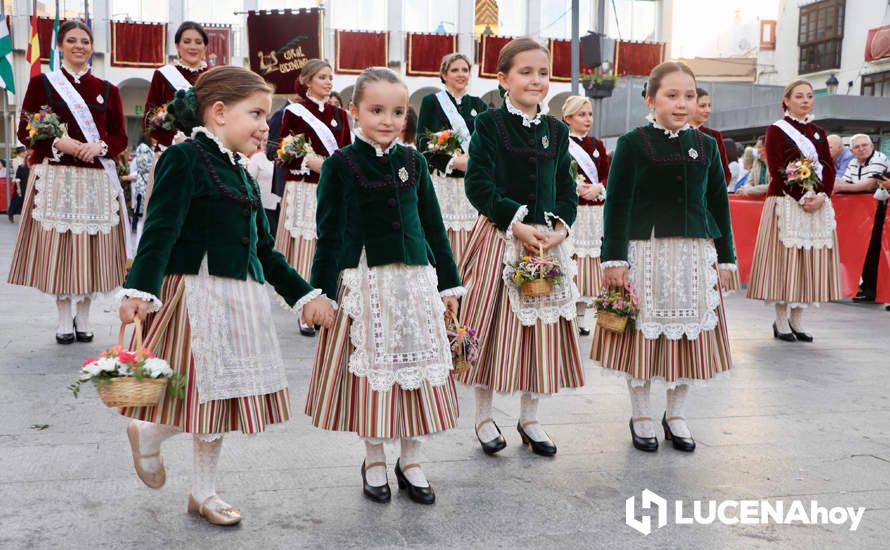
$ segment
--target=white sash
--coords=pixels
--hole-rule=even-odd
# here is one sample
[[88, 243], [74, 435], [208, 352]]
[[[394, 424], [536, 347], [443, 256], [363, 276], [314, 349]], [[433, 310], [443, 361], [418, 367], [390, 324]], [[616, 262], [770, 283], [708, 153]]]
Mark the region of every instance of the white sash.
[[[74, 117], [86, 141], [92, 143], [99, 141], [101, 137], [91, 112], [85, 101], [61, 72], [61, 69], [46, 74], [47, 78], [64, 101]], [[133, 255], [130, 239], [130, 225], [124, 192], [119, 181], [115, 164], [113, 160], [106, 157], [97, 157], [105, 170], [110, 182], [116, 189], [120, 205], [120, 214], [125, 242], [127, 257], [132, 259]]]
[[299, 103], [292, 103], [286, 109], [301, 118], [306, 122], [322, 142], [327, 152], [327, 156], [331, 156], [339, 147], [335, 137], [326, 124], [321, 121], [304, 106]]
[[578, 165], [590, 180], [593, 183], [599, 183], [597, 167], [590, 155], [576, 142], [570, 138], [569, 141], [569, 152]]
[[448, 96], [447, 91], [443, 90], [435, 95], [442, 109], [446, 116], [453, 131], [457, 132], [461, 142], [461, 147], [464, 152], [468, 152], [470, 137], [470, 132], [464, 119], [460, 114], [457, 109]]
[[158, 68], [159, 72], [163, 75], [172, 87], [176, 90], [187, 90], [193, 87], [177, 68], [173, 65], [168, 64]]
[[821, 181], [823, 169], [815, 146], [810, 139], [805, 136], [785, 119], [781, 119], [773, 124], [781, 129], [795, 144], [800, 151], [804, 158], [813, 162], [813, 168]]

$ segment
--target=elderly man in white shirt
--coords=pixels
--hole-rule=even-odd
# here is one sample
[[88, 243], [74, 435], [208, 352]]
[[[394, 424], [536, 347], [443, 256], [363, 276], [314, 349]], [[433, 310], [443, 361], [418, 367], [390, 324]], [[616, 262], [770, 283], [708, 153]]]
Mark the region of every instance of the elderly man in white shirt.
[[[884, 175], [888, 168], [888, 159], [881, 151], [876, 151], [870, 137], [864, 134], [855, 134], [850, 141], [850, 148], [854, 155], [841, 179], [835, 182], [834, 193], [853, 193], [872, 192], [880, 188], [883, 189], [882, 183], [886, 182]], [[852, 300], [862, 303], [869, 303], [874, 301], [877, 288], [877, 275], [881, 249], [881, 238], [887, 207], [887, 192], [879, 191], [874, 196], [878, 200], [867, 255], [864, 262], [859, 292]]]

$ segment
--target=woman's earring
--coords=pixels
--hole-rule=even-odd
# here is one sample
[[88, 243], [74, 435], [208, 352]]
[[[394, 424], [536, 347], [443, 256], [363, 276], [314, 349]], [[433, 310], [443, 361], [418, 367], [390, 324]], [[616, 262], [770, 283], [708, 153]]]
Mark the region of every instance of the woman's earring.
[[218, 121], [218, 124], [223, 125], [225, 125], [225, 120], [223, 119]]

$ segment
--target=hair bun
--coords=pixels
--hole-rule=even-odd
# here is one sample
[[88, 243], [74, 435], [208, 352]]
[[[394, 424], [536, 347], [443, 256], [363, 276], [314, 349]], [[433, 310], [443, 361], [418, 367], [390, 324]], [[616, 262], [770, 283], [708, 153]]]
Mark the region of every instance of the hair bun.
[[173, 126], [187, 135], [191, 135], [193, 128], [203, 125], [203, 123], [194, 88], [187, 90], [178, 90], [175, 94], [174, 99], [167, 104], [167, 113], [173, 116]]

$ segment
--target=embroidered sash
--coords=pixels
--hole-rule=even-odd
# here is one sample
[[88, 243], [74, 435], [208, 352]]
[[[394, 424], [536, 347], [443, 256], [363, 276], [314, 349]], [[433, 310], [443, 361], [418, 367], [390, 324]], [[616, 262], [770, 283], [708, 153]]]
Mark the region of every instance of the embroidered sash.
[[468, 152], [470, 137], [470, 132], [466, 123], [454, 104], [450, 99], [446, 91], [442, 90], [435, 95], [441, 107], [447, 118], [452, 129], [459, 136], [461, 143], [461, 147], [464, 152]]
[[773, 124], [781, 129], [795, 144], [800, 151], [803, 157], [813, 162], [813, 167], [817, 175], [821, 181], [823, 168], [819, 158], [817, 150], [811, 140], [804, 135], [786, 120], [782, 119]]
[[159, 72], [163, 75], [171, 86], [176, 90], [187, 90], [193, 87], [177, 68], [173, 65], [168, 64], [158, 68]]
[[569, 152], [578, 165], [592, 183], [599, 183], [597, 167], [591, 156], [576, 142], [570, 138], [569, 141]]
[[286, 109], [306, 122], [321, 141], [327, 151], [327, 156], [331, 156], [339, 147], [335, 137], [328, 126], [320, 120], [305, 107], [299, 103], [292, 103]]

